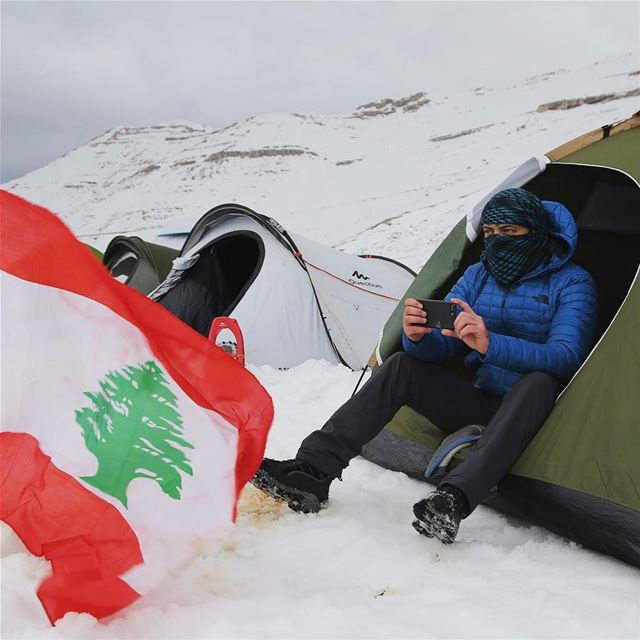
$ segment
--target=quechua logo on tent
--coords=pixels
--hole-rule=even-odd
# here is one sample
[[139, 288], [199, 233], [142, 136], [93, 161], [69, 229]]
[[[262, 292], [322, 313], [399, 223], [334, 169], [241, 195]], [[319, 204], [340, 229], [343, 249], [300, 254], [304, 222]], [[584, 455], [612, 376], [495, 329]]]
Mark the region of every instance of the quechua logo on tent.
[[356, 269], [352, 274], [351, 278], [349, 279], [349, 283], [360, 286], [368, 287], [373, 288], [382, 288], [382, 285], [370, 282], [370, 277], [360, 273]]
[[139, 477], [155, 481], [164, 493], [176, 500], [181, 498], [182, 480], [181, 472], [193, 475], [193, 471], [183, 450], [194, 447], [183, 438], [183, 419], [177, 409], [177, 398], [168, 385], [163, 372], [152, 359], [138, 366], [128, 366], [119, 372], [109, 371], [104, 380], [99, 382], [100, 391], [83, 393], [94, 406], [75, 411], [76, 420], [82, 429], [86, 447], [97, 457], [99, 465], [96, 475], [81, 479], [99, 490], [114, 497], [127, 507], [127, 490], [130, 482]]

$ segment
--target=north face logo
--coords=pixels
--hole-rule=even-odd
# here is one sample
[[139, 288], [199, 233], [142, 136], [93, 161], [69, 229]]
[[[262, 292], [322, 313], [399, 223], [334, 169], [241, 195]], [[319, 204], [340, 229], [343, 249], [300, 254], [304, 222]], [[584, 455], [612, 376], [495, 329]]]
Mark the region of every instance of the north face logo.
[[357, 270], [353, 272], [352, 277], [355, 277], [361, 280], [365, 280], [366, 281], [371, 279], [363, 274], [358, 273]]
[[539, 294], [534, 297], [535, 301], [540, 303], [547, 304], [549, 303], [549, 297], [543, 294]]

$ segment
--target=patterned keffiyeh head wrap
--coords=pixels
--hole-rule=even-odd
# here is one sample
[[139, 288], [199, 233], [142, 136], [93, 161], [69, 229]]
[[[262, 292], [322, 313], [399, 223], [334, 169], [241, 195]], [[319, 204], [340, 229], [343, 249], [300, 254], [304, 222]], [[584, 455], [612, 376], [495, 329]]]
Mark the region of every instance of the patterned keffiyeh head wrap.
[[540, 199], [532, 193], [520, 188], [511, 188], [496, 193], [486, 204], [481, 215], [481, 224], [511, 224], [528, 227], [529, 233], [523, 236], [510, 236], [492, 235], [485, 239], [485, 249], [481, 258], [486, 268], [501, 286], [507, 288], [541, 263], [547, 256], [550, 250], [550, 222], [549, 217]]

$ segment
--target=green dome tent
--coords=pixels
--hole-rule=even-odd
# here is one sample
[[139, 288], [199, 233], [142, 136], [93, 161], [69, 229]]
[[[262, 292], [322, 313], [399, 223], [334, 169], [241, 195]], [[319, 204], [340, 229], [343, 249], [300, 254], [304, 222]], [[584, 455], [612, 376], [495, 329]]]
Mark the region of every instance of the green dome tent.
[[178, 250], [147, 242], [136, 236], [116, 236], [109, 244], [102, 259], [104, 264], [113, 277], [142, 293], [146, 295], [156, 288], [165, 279], [171, 268], [172, 262], [180, 254]]
[[[523, 186], [545, 200], [562, 201], [574, 215], [579, 229], [578, 248], [572, 261], [586, 268], [596, 280], [601, 303], [597, 341], [584, 364], [564, 389], [548, 419], [514, 467], [488, 499], [486, 504], [529, 520], [594, 549], [640, 567], [640, 332], [640, 115], [640, 111], [631, 118], [581, 136], [539, 158], [530, 159], [477, 204], [467, 218], [460, 221], [426, 263], [404, 297], [442, 298], [469, 265], [479, 260], [483, 242], [478, 238], [480, 212], [491, 195], [502, 188]], [[422, 478], [430, 457], [444, 436], [435, 426], [409, 408], [404, 406], [380, 435], [365, 447], [362, 456], [383, 466]], [[386, 325], [375, 355], [378, 364], [401, 347], [402, 305], [398, 306]], [[459, 360], [446, 364], [464, 375], [469, 375]]]

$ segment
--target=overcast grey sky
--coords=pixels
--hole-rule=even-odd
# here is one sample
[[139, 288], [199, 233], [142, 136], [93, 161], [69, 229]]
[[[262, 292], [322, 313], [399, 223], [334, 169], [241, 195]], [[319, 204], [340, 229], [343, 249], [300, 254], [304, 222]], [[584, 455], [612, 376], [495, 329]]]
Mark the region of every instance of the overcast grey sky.
[[539, 72], [585, 65], [610, 55], [640, 49], [640, 4], [636, 2], [92, 2], [11, 2], [1, 1], [2, 69], [1, 158], [2, 182], [38, 168], [110, 128], [122, 125], [155, 124], [175, 120], [188, 120], [217, 127], [263, 112], [345, 112], [375, 98], [404, 96], [422, 90], [441, 93], [484, 85], [501, 86]]

